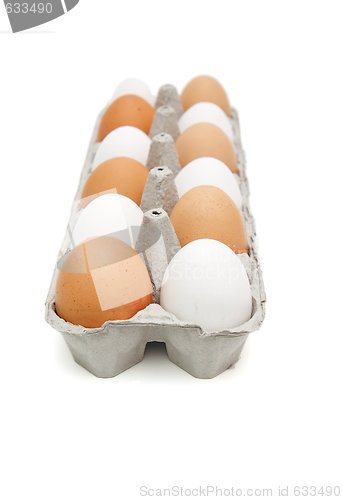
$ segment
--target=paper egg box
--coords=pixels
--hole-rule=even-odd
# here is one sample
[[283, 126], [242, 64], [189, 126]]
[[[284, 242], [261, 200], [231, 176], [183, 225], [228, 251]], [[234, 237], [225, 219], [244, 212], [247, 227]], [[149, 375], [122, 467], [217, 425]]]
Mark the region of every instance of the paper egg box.
[[[245, 156], [241, 145], [239, 124], [237, 112], [233, 110], [234, 145], [237, 153], [239, 175], [236, 175], [243, 198], [243, 215], [249, 242], [249, 254], [238, 254], [249, 276], [253, 299], [252, 316], [249, 321], [230, 330], [211, 333], [204, 332], [200, 326], [181, 321], [158, 305], [160, 288], [166, 267], [180, 246], [168, 216], [178, 199], [173, 177], [180, 169], [174, 141], [179, 133], [177, 122], [182, 110], [178, 93], [172, 85], [165, 85], [160, 89], [156, 103], [156, 114], [151, 130], [152, 143], [147, 165], [150, 171], [142, 199], [141, 207], [144, 213], [143, 223], [138, 236], [136, 249], [145, 260], [153, 286], [153, 303], [127, 321], [108, 321], [98, 328], [86, 328], [66, 322], [56, 314], [54, 304], [55, 285], [58, 271], [56, 266], [46, 304], [46, 321], [62, 334], [75, 361], [97, 377], [113, 377], [142, 361], [147, 342], [164, 342], [170, 360], [196, 378], [213, 378], [237, 362], [249, 334], [259, 328], [264, 318], [265, 310], [265, 294], [256, 246], [255, 224], [249, 208], [249, 192], [245, 169]], [[103, 111], [100, 115], [95, 126], [69, 221], [74, 221], [81, 192], [91, 170], [92, 161], [98, 145], [96, 138]], [[66, 253], [70, 239], [70, 223], [58, 258]]]

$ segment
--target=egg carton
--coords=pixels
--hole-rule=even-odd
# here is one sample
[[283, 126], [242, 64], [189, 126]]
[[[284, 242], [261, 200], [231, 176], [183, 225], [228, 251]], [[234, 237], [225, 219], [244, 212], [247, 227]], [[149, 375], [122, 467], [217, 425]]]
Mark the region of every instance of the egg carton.
[[[57, 274], [56, 266], [46, 303], [46, 320], [51, 326], [62, 334], [75, 361], [97, 377], [107, 378], [115, 376], [143, 360], [147, 342], [165, 342], [168, 356], [171, 361], [195, 377], [205, 379], [217, 376], [237, 362], [249, 334], [259, 328], [264, 318], [266, 299], [256, 245], [255, 223], [249, 208], [249, 192], [244, 151], [241, 144], [238, 114], [233, 108], [234, 145], [237, 153], [239, 175], [236, 176], [241, 190], [243, 201], [242, 209], [249, 245], [249, 254], [238, 254], [249, 277], [252, 294], [252, 315], [250, 320], [239, 326], [225, 331], [210, 333], [204, 332], [200, 326], [181, 321], [159, 305], [160, 288], [166, 267], [180, 247], [179, 243], [168, 215], [178, 200], [174, 176], [180, 169], [175, 144], [175, 140], [179, 134], [177, 122], [183, 111], [177, 91], [172, 85], [165, 85], [160, 89], [156, 102], [156, 112], [150, 135], [152, 139], [147, 165], [150, 170], [142, 198], [141, 207], [144, 213], [143, 221], [136, 244], [136, 250], [143, 256], [150, 275], [153, 287], [153, 303], [128, 320], [108, 321], [98, 328], [86, 328], [66, 322], [56, 314], [54, 297]], [[70, 222], [74, 221], [77, 211], [78, 201], [90, 171], [97, 148], [97, 133], [104, 110], [97, 119], [71, 213]], [[70, 223], [58, 258], [64, 255], [70, 242]]]

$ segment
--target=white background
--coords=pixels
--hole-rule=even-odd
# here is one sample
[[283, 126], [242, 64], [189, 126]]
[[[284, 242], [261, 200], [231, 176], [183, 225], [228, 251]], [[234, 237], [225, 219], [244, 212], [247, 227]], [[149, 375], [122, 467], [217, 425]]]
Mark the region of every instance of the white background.
[[[137, 499], [140, 485], [165, 488], [177, 484], [187, 487], [210, 484], [226, 487], [262, 488], [283, 485], [335, 485], [341, 481], [341, 159], [342, 84], [341, 65], [341, 1], [307, 1], [154, 0], [81, 0], [78, 6], [64, 17], [26, 33], [12, 35], [4, 9], [0, 4], [1, 77], [0, 82], [1, 192], [1, 405], [1, 468], [0, 497], [5, 500]], [[162, 83], [171, 82], [181, 89], [190, 78], [200, 73], [214, 74], [226, 86], [233, 104], [239, 110], [259, 240], [268, 301], [266, 319], [261, 331], [252, 334], [238, 366], [213, 380], [196, 380], [169, 362], [163, 349], [149, 350], [143, 362], [114, 379], [98, 380], [74, 363], [60, 336], [44, 322], [44, 302], [95, 118], [123, 77], [138, 76], [149, 83], [154, 93]]]

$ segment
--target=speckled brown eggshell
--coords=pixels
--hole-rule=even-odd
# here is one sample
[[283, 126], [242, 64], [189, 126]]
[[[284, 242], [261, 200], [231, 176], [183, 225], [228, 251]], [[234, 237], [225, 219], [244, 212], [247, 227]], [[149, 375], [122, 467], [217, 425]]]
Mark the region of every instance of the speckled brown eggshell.
[[99, 165], [90, 175], [84, 187], [82, 194], [82, 199], [102, 192], [110, 190], [119, 194], [126, 196], [134, 201], [138, 205], [140, 205], [144, 188], [148, 175], [148, 170], [144, 165], [133, 159], [124, 157], [122, 158], [113, 158]]
[[59, 268], [56, 286], [55, 301], [56, 313], [67, 322], [89, 328], [99, 327], [108, 320], [127, 320], [152, 303], [152, 287], [147, 269], [142, 259], [132, 248], [121, 241], [108, 237], [101, 237], [86, 242], [76, 247], [68, 254], [64, 258]]
[[115, 100], [108, 108], [103, 115], [99, 128], [98, 135], [98, 141], [102, 141], [110, 132], [119, 127], [124, 126], [132, 126], [138, 128], [148, 134], [150, 130], [155, 110], [149, 103], [140, 97], [135, 95], [125, 95]]
[[248, 244], [243, 219], [241, 213], [231, 198], [219, 188], [211, 186], [200, 186], [192, 189], [182, 196], [174, 208], [171, 214], [171, 220], [180, 243], [182, 247], [194, 240], [205, 238], [217, 240], [227, 245], [236, 253], [248, 252]]
[[186, 85], [181, 94], [181, 99], [182, 105], [185, 111], [195, 104], [201, 102], [211, 102], [219, 106], [228, 116], [232, 116], [232, 110], [226, 93], [223, 87], [218, 80], [210, 76], [202, 75], [194, 78]]
[[238, 173], [237, 164], [237, 157], [233, 146], [230, 140], [224, 132], [218, 127], [210, 123], [197, 123], [184, 131], [178, 138], [176, 142], [176, 146], [181, 167], [183, 167], [195, 159], [203, 157], [212, 157], [221, 161], [227, 165], [233, 173]]

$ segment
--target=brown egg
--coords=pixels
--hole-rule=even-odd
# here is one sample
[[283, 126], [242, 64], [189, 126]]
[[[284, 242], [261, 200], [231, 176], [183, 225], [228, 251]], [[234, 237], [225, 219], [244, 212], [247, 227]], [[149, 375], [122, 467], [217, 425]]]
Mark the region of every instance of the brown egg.
[[61, 263], [56, 285], [55, 305], [57, 314], [66, 321], [89, 328], [99, 327], [107, 320], [124, 320], [129, 319], [152, 302], [152, 287], [147, 269], [141, 257], [130, 247], [121, 241], [108, 237], [101, 237], [86, 242], [74, 248], [70, 253], [66, 255]]
[[84, 187], [82, 194], [83, 198], [109, 190], [128, 197], [133, 200], [136, 204], [140, 205], [145, 184], [149, 172], [147, 168], [134, 159], [124, 157], [111, 159], [99, 165], [90, 175]]
[[149, 133], [154, 115], [155, 110], [149, 103], [140, 97], [135, 95], [124, 95], [113, 102], [106, 111], [101, 121], [98, 133], [98, 141], [102, 141], [110, 132], [119, 127], [124, 126], [132, 126], [140, 129], [147, 134]]
[[222, 161], [229, 167], [232, 172], [238, 173], [237, 164], [237, 157], [233, 145], [225, 133], [218, 127], [210, 123], [197, 123], [184, 131], [178, 138], [176, 142], [176, 146], [181, 167], [183, 167], [193, 160], [202, 157], [212, 157]]
[[181, 97], [182, 104], [185, 111], [198, 102], [211, 102], [219, 106], [227, 115], [232, 116], [232, 110], [226, 93], [222, 85], [214, 78], [210, 76], [203, 75], [196, 77], [189, 82], [183, 90]]
[[212, 186], [200, 186], [192, 189], [182, 196], [174, 208], [171, 214], [171, 220], [180, 243], [182, 247], [194, 240], [205, 238], [213, 239], [220, 241], [228, 246], [236, 253], [248, 252], [248, 245], [242, 216], [238, 208], [229, 196], [219, 188]]

